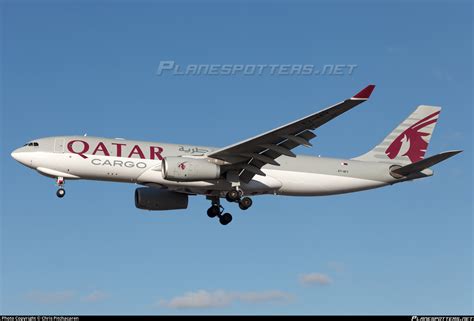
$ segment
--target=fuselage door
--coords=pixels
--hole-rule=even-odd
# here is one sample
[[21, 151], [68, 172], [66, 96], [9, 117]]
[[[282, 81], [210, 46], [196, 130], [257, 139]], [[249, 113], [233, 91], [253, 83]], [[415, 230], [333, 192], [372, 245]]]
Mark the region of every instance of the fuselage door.
[[64, 138], [55, 138], [54, 148], [54, 152], [57, 153], [62, 153], [64, 152], [64, 148], [65, 140]]

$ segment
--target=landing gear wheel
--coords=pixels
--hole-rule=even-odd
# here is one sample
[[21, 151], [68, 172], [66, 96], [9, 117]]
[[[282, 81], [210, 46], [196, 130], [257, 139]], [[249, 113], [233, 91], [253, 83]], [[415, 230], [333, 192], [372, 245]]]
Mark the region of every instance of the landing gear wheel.
[[240, 209], [245, 210], [246, 210], [252, 206], [252, 202], [251, 198], [247, 197], [243, 197], [239, 202], [239, 205]]
[[226, 225], [230, 223], [232, 220], [232, 215], [228, 213], [224, 213], [223, 215], [219, 217], [219, 220], [222, 225]]
[[226, 200], [230, 202], [235, 202], [239, 200], [241, 196], [241, 193], [237, 190], [230, 190], [226, 195]]
[[207, 215], [211, 218], [213, 218], [217, 216], [221, 213], [221, 207], [218, 205], [212, 205], [207, 211]]
[[59, 188], [61, 189], [58, 189], [56, 193], [57, 197], [61, 198], [65, 196], [65, 190], [63, 188]]

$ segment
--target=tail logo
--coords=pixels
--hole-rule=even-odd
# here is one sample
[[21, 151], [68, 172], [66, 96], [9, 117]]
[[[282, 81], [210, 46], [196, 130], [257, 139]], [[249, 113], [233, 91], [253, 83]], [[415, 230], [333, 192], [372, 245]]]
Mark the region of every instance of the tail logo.
[[390, 145], [386, 150], [385, 153], [390, 159], [393, 159], [399, 155], [408, 157], [412, 163], [422, 160], [427, 149], [428, 144], [423, 137], [428, 136], [432, 134], [421, 131], [424, 128], [436, 122], [440, 112], [438, 111], [420, 120], [401, 133]]

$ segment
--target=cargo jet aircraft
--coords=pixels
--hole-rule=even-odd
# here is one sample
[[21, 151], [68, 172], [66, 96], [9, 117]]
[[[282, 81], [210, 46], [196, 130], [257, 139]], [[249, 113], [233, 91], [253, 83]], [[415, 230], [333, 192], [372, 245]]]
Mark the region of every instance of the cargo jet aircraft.
[[376, 188], [430, 176], [434, 173], [429, 167], [457, 154], [459, 149], [424, 158], [429, 142], [437, 121], [441, 108], [421, 105], [378, 145], [367, 153], [351, 159], [329, 158], [295, 155], [291, 150], [298, 146], [311, 146], [310, 140], [316, 136], [312, 131], [370, 98], [375, 85], [370, 85], [352, 97], [320, 111], [262, 134], [223, 148], [170, 144], [84, 136], [64, 136], [36, 139], [15, 150], [11, 155], [14, 159], [46, 176], [55, 178], [58, 186], [57, 197], [65, 196], [64, 180], [84, 179], [134, 183], [144, 185], [135, 191], [135, 204], [137, 208], [149, 210], [171, 210], [188, 208], [188, 195], [205, 195], [212, 203], [207, 212], [209, 217], [218, 217], [221, 224], [226, 225], [232, 221], [231, 214], [225, 213], [220, 201], [224, 197], [227, 201], [237, 203], [242, 210], [248, 209], [252, 204], [251, 196], [266, 194], [301, 196], [314, 196], [346, 193]]

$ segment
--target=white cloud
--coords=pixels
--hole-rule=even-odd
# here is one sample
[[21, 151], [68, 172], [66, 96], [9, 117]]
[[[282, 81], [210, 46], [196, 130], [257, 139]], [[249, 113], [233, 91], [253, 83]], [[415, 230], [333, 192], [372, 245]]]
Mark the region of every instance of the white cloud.
[[41, 291], [31, 291], [26, 294], [26, 298], [31, 301], [36, 303], [47, 304], [53, 304], [66, 302], [72, 300], [76, 294], [70, 290], [66, 290], [64, 291], [47, 292]]
[[294, 297], [289, 294], [282, 291], [276, 290], [268, 290], [270, 291], [253, 292], [249, 292], [235, 293], [238, 300], [254, 303], [260, 302], [273, 301], [286, 301], [290, 300]]
[[82, 297], [81, 300], [85, 302], [92, 302], [90, 303], [102, 301], [108, 298], [108, 294], [99, 290], [95, 290], [89, 294]]
[[232, 292], [221, 290], [210, 291], [204, 290], [200, 290], [193, 292], [188, 292], [181, 296], [175, 297], [169, 300], [160, 300], [158, 303], [159, 306], [177, 309], [196, 308], [214, 308], [230, 306], [233, 302], [237, 301], [254, 303], [278, 301], [288, 301], [293, 297], [289, 294], [281, 291], [275, 290], [255, 292]]
[[300, 281], [303, 285], [327, 285], [333, 282], [332, 281], [327, 275], [320, 273], [309, 273], [307, 274], [302, 274], [299, 279]]
[[161, 300], [159, 305], [171, 308], [177, 308], [175, 309], [186, 308], [206, 308], [221, 307], [230, 305], [232, 301], [232, 295], [222, 290], [218, 290], [213, 292], [209, 292], [205, 290], [199, 290], [195, 292], [188, 292], [181, 296], [175, 297], [169, 300]]

